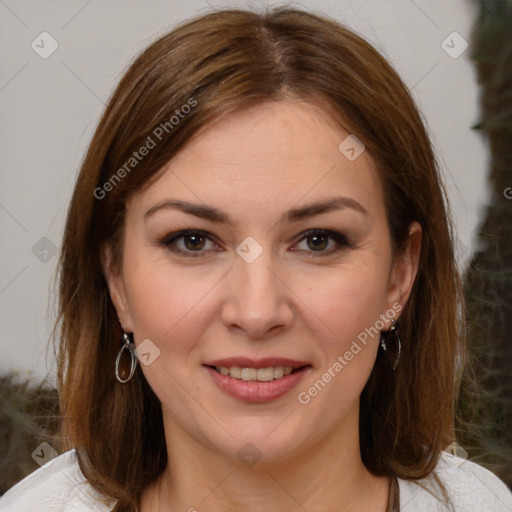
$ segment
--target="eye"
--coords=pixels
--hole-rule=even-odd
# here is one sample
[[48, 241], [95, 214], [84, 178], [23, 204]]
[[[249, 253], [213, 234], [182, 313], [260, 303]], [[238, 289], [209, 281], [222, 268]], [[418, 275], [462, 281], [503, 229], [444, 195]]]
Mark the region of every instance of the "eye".
[[[311, 243], [307, 243], [308, 247], [314, 249], [306, 252], [317, 252], [329, 254], [340, 250], [340, 246], [349, 246], [347, 239], [343, 234], [334, 231], [323, 229], [313, 229], [303, 233], [303, 237], [299, 243], [305, 240], [311, 241]], [[326, 251], [325, 249], [329, 244], [329, 239], [334, 240], [338, 246]]]
[[[209, 241], [218, 247], [207, 233], [199, 230], [187, 230], [169, 234], [160, 243], [170, 251], [193, 257], [202, 256], [205, 251], [203, 250]], [[183, 240], [183, 245], [177, 242]]]
[[[219, 246], [214, 241], [214, 237], [208, 233], [200, 230], [185, 230], [170, 234], [160, 241], [161, 245], [173, 252], [180, 254], [184, 256], [197, 257], [206, 255], [208, 241], [214, 246], [208, 250], [217, 250]], [[313, 229], [303, 233], [299, 244], [305, 240], [312, 241], [306, 245], [313, 250], [303, 249], [291, 249], [294, 251], [316, 252], [317, 253], [330, 254], [350, 245], [344, 235], [334, 231], [323, 229]], [[335, 242], [335, 247], [325, 250], [329, 245], [329, 239]]]

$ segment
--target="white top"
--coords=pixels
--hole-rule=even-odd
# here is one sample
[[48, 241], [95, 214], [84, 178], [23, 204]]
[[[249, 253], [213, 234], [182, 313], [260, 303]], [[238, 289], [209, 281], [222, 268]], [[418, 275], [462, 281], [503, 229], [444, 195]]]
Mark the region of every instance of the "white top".
[[[97, 494], [83, 476], [79, 468], [75, 450], [71, 450], [60, 455], [26, 477], [0, 498], [0, 512], [112, 512], [115, 502], [108, 506], [104, 505]], [[455, 512], [512, 512], [512, 493], [500, 479], [488, 470], [474, 463], [444, 452], [435, 470], [447, 488], [452, 500]], [[409, 481], [398, 479], [400, 495], [400, 512], [446, 512], [450, 509], [429, 492], [421, 487], [418, 482], [431, 489], [431, 477], [418, 481]]]

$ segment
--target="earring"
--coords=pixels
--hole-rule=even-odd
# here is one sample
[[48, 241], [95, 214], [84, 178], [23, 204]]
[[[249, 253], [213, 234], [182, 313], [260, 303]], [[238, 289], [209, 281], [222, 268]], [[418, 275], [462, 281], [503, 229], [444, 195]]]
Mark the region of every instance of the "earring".
[[381, 332], [380, 343], [381, 346], [384, 351], [387, 352], [387, 348], [386, 341], [387, 337], [391, 334], [395, 336], [398, 344], [398, 349], [396, 358], [392, 366], [392, 370], [395, 371], [398, 365], [400, 357], [401, 351], [401, 340], [397, 332], [398, 324], [393, 318], [389, 331]]
[[[128, 334], [123, 333], [123, 339], [122, 346], [117, 355], [115, 365], [115, 373], [116, 377], [119, 382], [124, 383], [128, 382], [133, 377], [135, 370], [137, 366], [137, 360], [135, 352], [135, 346], [133, 342], [129, 338]], [[122, 355], [125, 350], [129, 351], [130, 359], [130, 367], [129, 371], [126, 367], [126, 364], [123, 364], [121, 360]]]

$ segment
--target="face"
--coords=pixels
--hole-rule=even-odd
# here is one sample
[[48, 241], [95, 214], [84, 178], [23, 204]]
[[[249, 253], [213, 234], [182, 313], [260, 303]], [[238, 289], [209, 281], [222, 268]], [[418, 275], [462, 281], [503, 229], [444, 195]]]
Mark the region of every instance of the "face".
[[133, 333], [144, 375], [162, 404], [166, 431], [171, 439], [189, 440], [232, 458], [249, 441], [263, 460], [277, 460], [306, 453], [312, 446], [328, 439], [349, 439], [357, 449], [359, 397], [373, 367], [378, 350], [379, 330], [387, 330], [406, 302], [415, 277], [419, 247], [419, 227], [411, 225], [411, 241], [405, 255], [393, 257], [382, 192], [374, 164], [365, 150], [354, 161], [351, 151], [337, 149], [348, 134], [330, 122], [322, 108], [290, 99], [258, 106], [223, 118], [189, 143], [167, 166], [156, 182], [127, 203], [123, 267], [119, 274], [108, 276], [110, 292], [124, 330]]

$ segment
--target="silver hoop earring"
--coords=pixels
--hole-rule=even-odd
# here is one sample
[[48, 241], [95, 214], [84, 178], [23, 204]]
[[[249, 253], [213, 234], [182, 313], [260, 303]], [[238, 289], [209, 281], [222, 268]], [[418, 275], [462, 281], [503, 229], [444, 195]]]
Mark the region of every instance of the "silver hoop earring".
[[[121, 383], [125, 383], [131, 380], [134, 374], [135, 370], [137, 366], [137, 360], [135, 352], [135, 346], [133, 342], [129, 338], [128, 334], [123, 333], [123, 339], [122, 346], [117, 355], [115, 365], [115, 373], [117, 380]], [[128, 371], [125, 365], [122, 365], [121, 360], [122, 355], [124, 350], [127, 350], [130, 356], [130, 370]]]
[[398, 365], [401, 353], [401, 340], [398, 334], [398, 324], [393, 318], [389, 331], [383, 332], [381, 334], [380, 340], [380, 344], [383, 350], [387, 353], [387, 348], [386, 341], [389, 335], [393, 335], [396, 339], [398, 347], [397, 348], [397, 355], [394, 362], [393, 361], [392, 370], [395, 371]]

